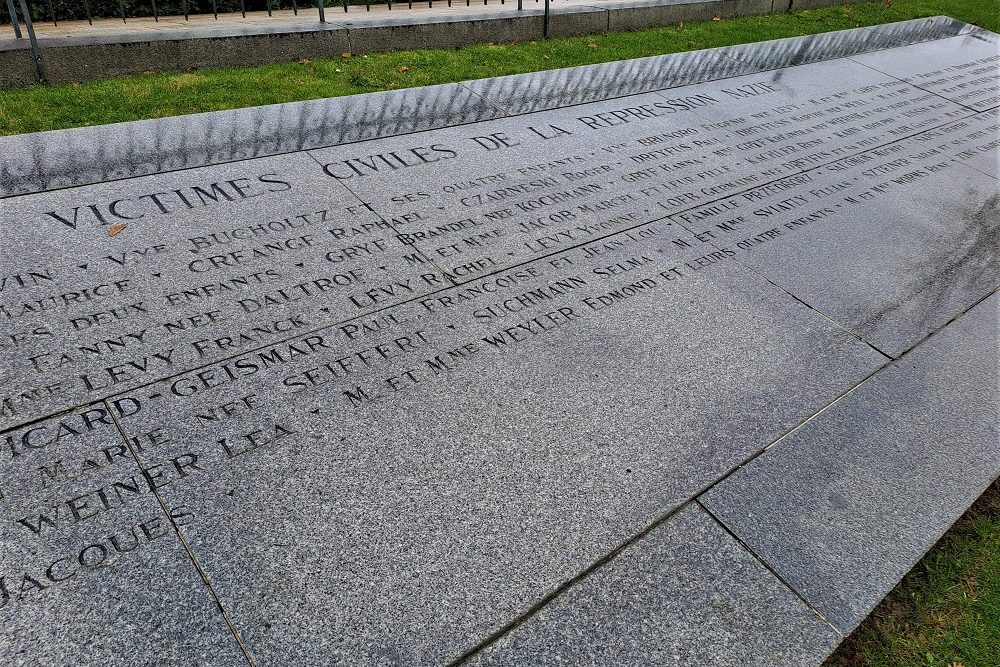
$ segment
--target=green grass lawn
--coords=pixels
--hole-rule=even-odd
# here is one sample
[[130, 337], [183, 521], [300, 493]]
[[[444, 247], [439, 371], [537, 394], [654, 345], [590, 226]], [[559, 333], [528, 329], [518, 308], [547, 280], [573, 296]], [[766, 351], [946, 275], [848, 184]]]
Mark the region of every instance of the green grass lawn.
[[1000, 32], [999, 0], [887, 0], [876, 3], [848, 5], [786, 14], [703, 22], [628, 33], [616, 33], [524, 43], [479, 45], [456, 50], [423, 50], [344, 57], [295, 63], [233, 69], [209, 69], [169, 74], [153, 74], [71, 85], [37, 86], [0, 92], [0, 135], [23, 133], [386, 90], [572, 66], [837, 30], [942, 14]]
[[1000, 667], [1000, 482], [998, 482], [966, 513], [883, 602], [827, 663], [828, 667]]

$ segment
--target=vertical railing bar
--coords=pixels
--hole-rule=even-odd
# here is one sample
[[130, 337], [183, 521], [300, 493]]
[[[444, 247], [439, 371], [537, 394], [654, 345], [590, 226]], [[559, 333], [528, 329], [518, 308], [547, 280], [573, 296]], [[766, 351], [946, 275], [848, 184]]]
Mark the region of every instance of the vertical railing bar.
[[293, 9], [293, 13], [296, 17], [297, 16], [298, 10], [297, 4], [297, 0], [292, 0]]
[[151, 0], [152, 8], [154, 17], [154, 21], [158, 23], [158, 12], [156, 4], [156, 0]]
[[318, 4], [319, 18], [321, 23], [325, 23], [325, 13], [324, 0], [318, 0]]
[[218, 18], [217, 1], [218, 0], [212, 0], [212, 5], [214, 18], [217, 22]]
[[118, 3], [121, 17], [123, 21], [123, 24], [127, 24], [126, 16], [124, 7], [123, 0], [119, 0]]
[[544, 15], [543, 34], [543, 38], [547, 39], [549, 35], [550, 8], [550, 0], [544, 0]]
[[268, 15], [270, 18], [272, 15], [272, 13], [271, 0], [267, 0], [266, 2]]
[[182, 9], [185, 20], [185, 21], [189, 21], [189, 13], [187, 0], [182, 0]]
[[370, 0], [366, 0], [366, 12], [370, 12]]
[[408, 9], [412, 9], [413, 4], [412, 0], [408, 0]]
[[6, 0], [9, 13], [11, 17], [12, 28], [17, 39], [22, 39], [23, 37], [21, 32], [16, 10], [12, 0]]
[[523, 9], [522, 6], [522, 1], [524, 0], [518, 0], [518, 3], [517, 10], [520, 11]]
[[37, 74], [41, 83], [47, 83], [44, 67], [41, 54], [33, 27], [32, 20], [25, 0], [18, 0], [22, 11], [26, 29], [28, 33], [32, 52], [35, 62]]
[[345, 14], [346, 13], [348, 12], [348, 0], [344, 0], [343, 5]]
[[246, 19], [246, 13], [245, 0], [240, 0], [240, 5], [242, 18]]
[[392, 0], [387, 0], [388, 11], [391, 11], [392, 9]]

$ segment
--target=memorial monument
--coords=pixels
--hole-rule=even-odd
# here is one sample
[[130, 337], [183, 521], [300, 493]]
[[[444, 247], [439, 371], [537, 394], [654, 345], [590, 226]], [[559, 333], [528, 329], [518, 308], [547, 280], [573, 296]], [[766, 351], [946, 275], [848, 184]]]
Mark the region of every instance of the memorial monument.
[[0, 139], [3, 249], [0, 283], [0, 615], [0, 662], [6, 665], [819, 665], [1000, 472], [997, 426], [1000, 64], [997, 34], [939, 17], [854, 31], [428, 88]]

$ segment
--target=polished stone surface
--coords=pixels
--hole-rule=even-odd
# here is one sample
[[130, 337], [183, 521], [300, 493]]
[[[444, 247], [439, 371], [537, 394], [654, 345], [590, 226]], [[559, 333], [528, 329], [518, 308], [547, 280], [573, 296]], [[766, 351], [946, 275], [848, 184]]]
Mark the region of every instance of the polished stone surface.
[[851, 631], [1000, 472], [997, 415], [1000, 409], [997, 372], [1000, 300], [995, 294], [937, 333], [903, 359], [896, 362], [700, 497], [704, 505], [772, 568], [845, 634]]
[[771, 70], [845, 57], [942, 39], [962, 34], [985, 32], [975, 27], [945, 16], [933, 17], [841, 31], [836, 31], [729, 47], [726, 54], [740, 61], [752, 64], [762, 70]]
[[11, 426], [51, 413], [63, 407], [105, 397], [230, 356], [418, 296], [448, 284], [447, 279], [397, 239], [391, 220], [383, 220], [322, 171], [307, 154], [299, 153], [0, 200], [2, 218], [22, 220], [21, 233], [9, 234], [3, 274], [7, 276], [0, 313], [9, 324], [0, 350], [3, 406], [0, 423]]
[[[696, 234], [709, 234], [719, 249], [732, 250], [742, 261], [894, 358], [997, 287], [1000, 277], [1000, 205], [996, 183], [995, 120], [974, 113], [935, 94], [850, 63], [824, 62], [775, 72], [764, 84], [776, 92], [697, 110], [714, 127], [723, 127], [737, 140], [724, 178], [735, 181], [745, 174], [781, 177], [768, 183], [763, 177], [746, 190], [670, 215], [670, 219]], [[736, 90], [763, 85], [752, 75], [727, 81]], [[711, 84], [690, 87], [691, 92], [706, 91]], [[907, 49], [938, 48], [921, 44]]]
[[840, 636], [788, 590], [778, 584], [768, 571], [697, 505], [690, 505], [617, 555], [614, 560], [581, 581], [525, 623], [512, 630], [467, 663], [475, 666], [550, 665], [586, 665], [596, 667], [649, 664], [668, 666], [711, 665], [721, 667], [813, 666], [840, 641]]
[[926, 44], [902, 48], [888, 53], [878, 52], [854, 56], [853, 59], [875, 69], [899, 78], [951, 101], [981, 111], [1000, 106], [1000, 43], [995, 34], [979, 31]]
[[[240, 663], [262, 665], [440, 665], [455, 661], [632, 664], [654, 654], [665, 664], [817, 664], [835, 644], [853, 626], [997, 472], [987, 397], [996, 397], [995, 297], [981, 303], [998, 285], [997, 108], [988, 108], [989, 82], [977, 82], [990, 34], [941, 18], [862, 31], [439, 87], [9, 139], [0, 207], [6, 234], [0, 281], [0, 452], [10, 463], [0, 483], [0, 511], [8, 512], [0, 587], [22, 611], [25, 567], [52, 582], [2, 636], [16, 662], [95, 664], [154, 654], [165, 664]], [[158, 518], [168, 530], [142, 551], [62, 581], [58, 556]], [[889, 72], [894, 55], [946, 54], [963, 77], [952, 92], [911, 69]], [[81, 606], [109, 639], [74, 648], [79, 629], [61, 629]], [[125, 615], [154, 629], [123, 634], [111, 619]], [[700, 497], [732, 534], [691, 502]], [[872, 543], [849, 538], [860, 525]], [[53, 636], [46, 654], [33, 642]]]
[[0, 167], [0, 195], [6, 196], [198, 167], [418, 131], [501, 116], [502, 111], [458, 83], [420, 88], [240, 109], [0, 138], [0, 151], [5, 157]]
[[513, 115], [551, 109], [671, 88], [712, 79], [722, 79], [757, 70], [754, 66], [729, 57], [724, 49], [704, 50], [523, 74], [466, 82], [467, 87]]
[[182, 531], [257, 663], [442, 664], [465, 653], [558, 587], [879, 368], [884, 359], [855, 338], [733, 262], [699, 268], [700, 244], [672, 250], [673, 225], [655, 224], [383, 310], [380, 331], [363, 331], [368, 317], [204, 368], [127, 395], [143, 408], [121, 422], [128, 435], [165, 430], [174, 442], [140, 455], [147, 464], [196, 451], [205, 470], [163, 490], [166, 501], [195, 507], [199, 520]]
[[[881, 26], [719, 49], [599, 65], [583, 70], [574, 68], [488, 80], [237, 110], [10, 137], [0, 137], [0, 197], [206, 165], [361, 140], [398, 135], [430, 128], [638, 93], [734, 75], [750, 67], [762, 70], [856, 54], [979, 31], [971, 26], [947, 17], [931, 17]], [[590, 71], [597, 85], [590, 83]]]
[[0, 498], [0, 663], [11, 666], [74, 665], [134, 666], [138, 664], [215, 665], [236, 667], [247, 664], [243, 653], [172, 524], [185, 525], [196, 518], [185, 504], [161, 505], [155, 493], [177, 479], [176, 469], [170, 464], [141, 471], [113, 420], [134, 408], [128, 401], [110, 404], [97, 404], [1, 434], [0, 460], [4, 469]]

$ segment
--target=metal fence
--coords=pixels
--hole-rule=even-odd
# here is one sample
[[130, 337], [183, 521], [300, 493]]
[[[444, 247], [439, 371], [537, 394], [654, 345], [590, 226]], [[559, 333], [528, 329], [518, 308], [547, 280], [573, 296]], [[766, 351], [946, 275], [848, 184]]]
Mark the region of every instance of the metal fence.
[[[92, 26], [96, 12], [103, 18], [116, 18], [127, 24], [129, 18], [152, 18], [158, 22], [161, 16], [182, 16], [189, 21], [192, 14], [202, 14], [201, 9], [210, 9], [207, 13], [213, 15], [216, 20], [222, 15], [240, 14], [245, 19], [248, 11], [247, 0], [238, 0], [238, 8], [235, 0], [224, 0], [221, 8], [219, 0], [211, 0], [210, 6], [197, 0], [184, 0], [169, 2], [166, 9], [155, 0], [145, 0], [148, 13], [138, 11], [141, 6], [130, 2], [127, 9], [124, 0], [98, 0], [101, 6], [98, 12], [92, 11], [90, 0], [82, 0], [80, 5], [67, 7], [62, 3], [59, 11], [51, 0], [44, 0], [44, 8], [38, 8], [39, 2], [29, 3], [25, 0], [17, 0], [20, 6], [20, 20], [14, 0], [6, 0], [7, 16], [0, 19], [9, 19], [16, 38], [22, 38], [21, 20], [29, 30], [33, 22], [44, 21], [57, 25], [60, 20], [85, 20]], [[297, 0], [266, 0], [255, 3], [272, 18], [274, 11], [285, 8], [291, 9], [296, 17], [300, 11], [315, 10], [319, 23], [325, 23], [327, 9], [348, 12], [350, 7], [363, 8], [369, 12], [373, 4], [384, 6], [390, 11], [404, 4], [409, 10], [414, 8], [414, 0], [385, 0], [373, 3], [369, 0], [305, 0], [301, 8]], [[439, 5], [489, 5], [489, 0], [437, 0]], [[524, 3], [549, 6], [549, 0], [509, 0], [519, 10], [524, 9]], [[417, 4], [433, 8], [435, 0], [418, 0]], [[505, 5], [508, 0], [495, 0], [494, 4]], [[114, 12], [107, 11], [110, 6], [116, 7]]]
[[[98, 18], [113, 18], [127, 25], [130, 18], [151, 18], [158, 23], [161, 17], [182, 17], [188, 22], [192, 15], [202, 15], [201, 9], [209, 9], [204, 0], [174, 0], [158, 6], [157, 0], [139, 0], [149, 5], [136, 4], [129, 0], [127, 8], [125, 0], [93, 0], [100, 5], [92, 9], [91, 0], [73, 0], [72, 4], [60, 3], [62, 17], [51, 0], [44, 0], [44, 7], [39, 8], [40, 0], [34, 0], [30, 7], [28, 0], [5, 0], [7, 15], [15, 38], [22, 39], [27, 35], [40, 82], [46, 83], [45, 68], [34, 25], [36, 21], [47, 21], [58, 27], [60, 20], [85, 21], [93, 27], [96, 12]], [[351, 7], [369, 12], [373, 4], [385, 7], [390, 11], [403, 5], [408, 9], [414, 9], [414, 0], [386, 0], [374, 3], [370, 0], [304, 0], [302, 8], [296, 0], [250, 0], [263, 7], [256, 11], [266, 12], [268, 17], [274, 17], [274, 11], [288, 7], [296, 18], [302, 13], [305, 20], [317, 20], [321, 24], [327, 23], [327, 11], [342, 11], [346, 14]], [[231, 16], [238, 14], [245, 19], [248, 13], [247, 0], [216, 0], [210, 0], [210, 14], [217, 21], [220, 15]], [[543, 36], [548, 38], [550, 19], [550, 0], [493, 0], [495, 4], [516, 6], [518, 12], [527, 5], [543, 6]], [[470, 7], [489, 4], [489, 0], [437, 0], [439, 5]], [[433, 8], [435, 0], [418, 0], [417, 5]], [[110, 6], [117, 6], [113, 14], [108, 11]], [[148, 14], [140, 8], [148, 6]]]

